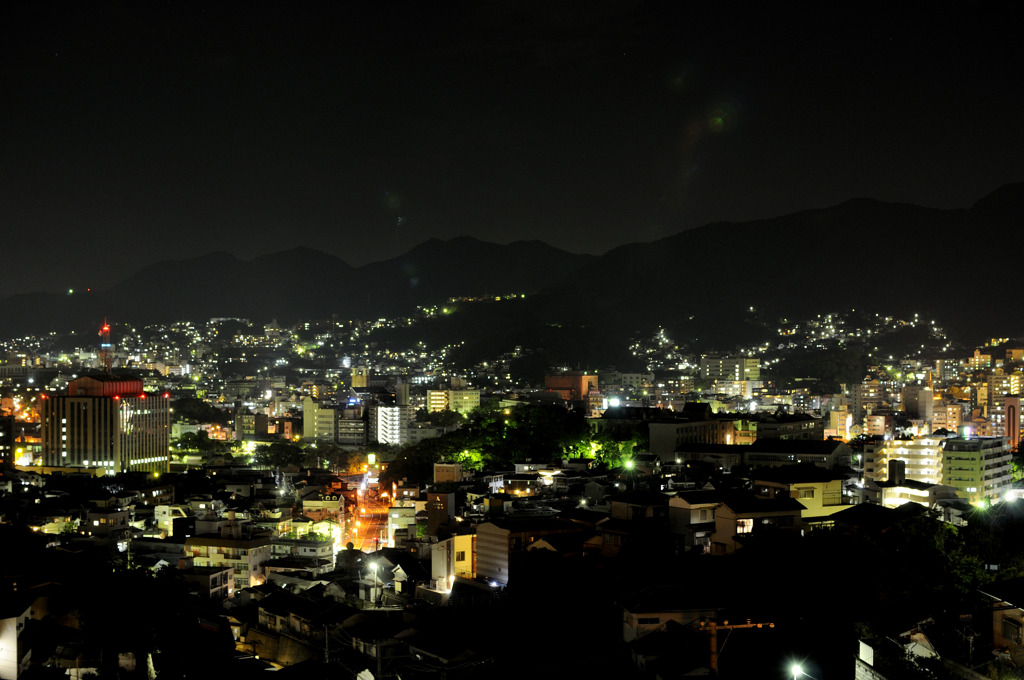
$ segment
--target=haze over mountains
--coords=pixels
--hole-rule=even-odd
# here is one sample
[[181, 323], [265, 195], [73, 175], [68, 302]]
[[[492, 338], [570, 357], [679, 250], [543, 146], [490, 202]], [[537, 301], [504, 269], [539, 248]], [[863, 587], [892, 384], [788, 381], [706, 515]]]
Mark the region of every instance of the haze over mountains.
[[136, 325], [217, 317], [246, 317], [256, 322], [330, 318], [374, 318], [410, 314], [417, 306], [444, 303], [449, 297], [537, 293], [508, 320], [508, 324], [574, 324], [603, 329], [643, 329], [661, 325], [671, 329], [681, 341], [732, 345], [775, 328], [780, 318], [801, 319], [820, 313], [853, 309], [934, 319], [954, 335], [969, 338], [1024, 333], [1024, 321], [1016, 313], [1021, 293], [1012, 269], [996, 265], [1024, 226], [1024, 183], [1000, 188], [968, 209], [942, 210], [858, 198], [833, 207], [743, 223], [710, 224], [654, 242], [625, 244], [600, 256], [572, 254], [533, 240], [499, 246], [468, 237], [426, 241], [399, 257], [356, 268], [333, 256], [305, 246], [244, 261], [224, 252], [151, 264], [104, 292], [16, 295], [0, 300], [0, 334], [6, 337], [35, 333], [90, 329], [107, 317]]

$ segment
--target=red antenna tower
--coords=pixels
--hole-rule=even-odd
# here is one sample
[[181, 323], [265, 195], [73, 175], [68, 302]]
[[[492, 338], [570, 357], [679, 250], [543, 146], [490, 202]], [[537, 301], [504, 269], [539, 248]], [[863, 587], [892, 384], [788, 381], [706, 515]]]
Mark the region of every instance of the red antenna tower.
[[101, 342], [99, 354], [100, 361], [106, 373], [110, 373], [112, 369], [112, 347], [110, 341], [110, 327], [105, 318], [102, 328], [99, 331]]

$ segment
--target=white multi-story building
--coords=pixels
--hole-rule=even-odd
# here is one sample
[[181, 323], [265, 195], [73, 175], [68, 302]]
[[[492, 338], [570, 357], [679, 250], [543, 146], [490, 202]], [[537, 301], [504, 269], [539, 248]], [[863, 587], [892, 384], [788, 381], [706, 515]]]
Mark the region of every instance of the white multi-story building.
[[370, 408], [370, 423], [371, 429], [370, 440], [383, 444], [403, 445], [408, 443], [409, 439], [408, 425], [414, 420], [414, 408], [410, 406], [387, 406], [379, 405]]
[[895, 460], [902, 461], [905, 466], [905, 479], [930, 484], [943, 484], [943, 439], [939, 437], [922, 436], [911, 439], [892, 440], [875, 447], [869, 446], [865, 448], [864, 477], [879, 482], [889, 482], [889, 462]]
[[262, 564], [271, 558], [270, 538], [264, 537], [247, 537], [236, 535], [228, 529], [217, 535], [203, 535], [186, 538], [185, 554], [192, 557], [196, 567], [229, 567], [233, 569], [234, 591], [261, 584], [265, 581]]

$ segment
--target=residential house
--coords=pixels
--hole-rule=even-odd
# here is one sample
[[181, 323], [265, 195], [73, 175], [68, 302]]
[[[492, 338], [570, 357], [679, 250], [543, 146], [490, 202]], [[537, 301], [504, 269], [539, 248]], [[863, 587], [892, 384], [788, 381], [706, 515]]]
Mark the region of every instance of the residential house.
[[843, 509], [850, 504], [850, 499], [843, 496], [843, 482], [846, 477], [809, 463], [791, 465], [771, 468], [760, 468], [750, 473], [754, 494], [760, 498], [792, 498], [798, 500], [803, 507], [802, 516], [805, 521], [828, 516]]
[[1017, 578], [1004, 581], [992, 583], [980, 589], [981, 594], [988, 598], [992, 605], [991, 622], [992, 642], [997, 654], [1016, 668], [1024, 667], [1024, 578]]
[[35, 595], [20, 594], [15, 592], [6, 594], [0, 600], [0, 680], [15, 680], [27, 672], [31, 659], [31, 650], [26, 633], [32, 614], [32, 605]]
[[802, 527], [801, 517], [804, 507], [797, 500], [790, 498], [778, 498], [774, 499], [760, 498], [748, 493], [733, 493], [726, 496], [716, 510], [715, 517], [716, 527], [712, 542], [712, 554], [732, 554], [746, 542], [752, 540], [768, 540], [788, 534], [799, 535]]
[[507, 585], [514, 574], [519, 559], [525, 554], [527, 546], [538, 538], [554, 534], [579, 532], [580, 526], [574, 522], [547, 517], [539, 518], [511, 519], [504, 518], [491, 520], [477, 525], [476, 556], [476, 567], [478, 576], [501, 585]]
[[707, 553], [711, 552], [712, 537], [715, 530], [715, 511], [724, 496], [720, 491], [710, 490], [694, 490], [678, 492], [669, 499], [669, 527], [672, 534], [680, 538], [685, 549]]
[[431, 544], [431, 578], [433, 582], [432, 587], [437, 590], [451, 589], [456, 577], [475, 578], [476, 574], [476, 534], [460, 534]]
[[694, 587], [690, 585], [661, 585], [642, 590], [627, 600], [623, 605], [623, 640], [628, 643], [661, 628], [670, 621], [690, 626], [694, 625], [703, 618], [714, 619], [718, 611], [714, 604], [714, 589]]
[[192, 590], [201, 597], [218, 601], [222, 601], [233, 596], [234, 592], [233, 568], [227, 566], [205, 567], [190, 567], [178, 570], [183, 579], [191, 585]]

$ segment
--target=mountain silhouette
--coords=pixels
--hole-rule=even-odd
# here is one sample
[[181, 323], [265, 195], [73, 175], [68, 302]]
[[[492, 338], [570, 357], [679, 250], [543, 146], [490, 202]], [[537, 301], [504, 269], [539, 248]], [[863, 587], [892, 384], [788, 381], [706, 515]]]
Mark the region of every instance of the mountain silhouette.
[[535, 240], [499, 245], [467, 236], [427, 240], [398, 257], [357, 267], [313, 248], [299, 247], [245, 261], [225, 252], [159, 262], [145, 267], [108, 290], [83, 294], [26, 294], [0, 299], [0, 332], [4, 337], [90, 328], [106, 317], [136, 325], [229, 316], [264, 322], [274, 317], [282, 323], [321, 318], [375, 318], [415, 313], [416, 307], [441, 304], [452, 297], [486, 297], [513, 293], [534, 294], [527, 305], [517, 307], [515, 325], [567, 324], [630, 331], [664, 325], [682, 342], [723, 346], [767, 336], [782, 320], [807, 318], [823, 312], [852, 310], [935, 319], [951, 333], [974, 337], [1024, 334], [1024, 323], [1013, 313], [1019, 296], [1011, 279], [993, 276], [990, 265], [971, 255], [993, 241], [1010, 243], [1024, 223], [1024, 183], [1001, 187], [967, 209], [944, 210], [857, 198], [832, 207], [748, 222], [710, 224], [655, 241], [622, 245], [600, 256], [573, 254]]

